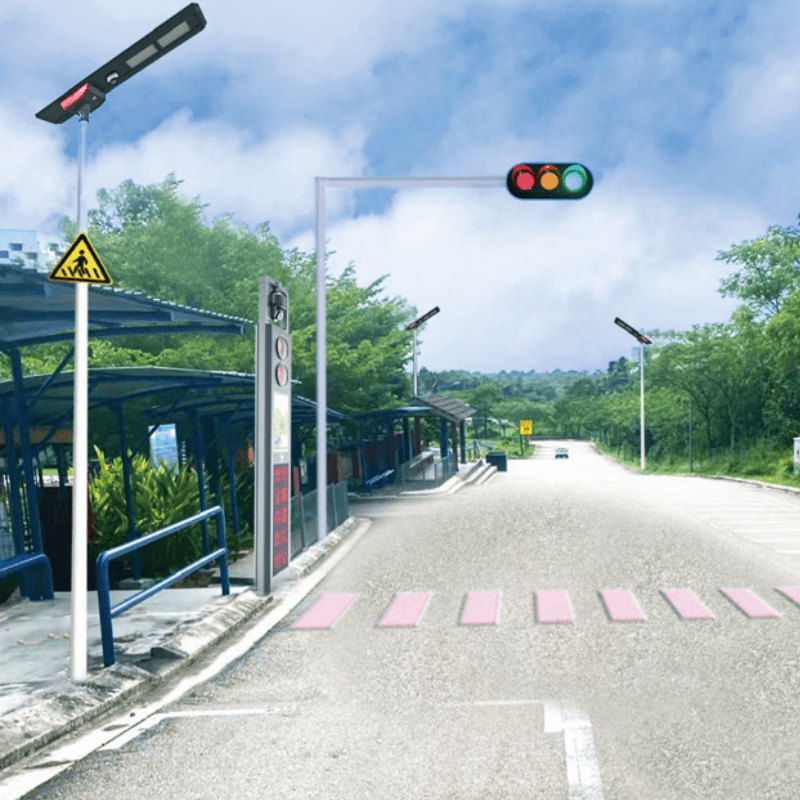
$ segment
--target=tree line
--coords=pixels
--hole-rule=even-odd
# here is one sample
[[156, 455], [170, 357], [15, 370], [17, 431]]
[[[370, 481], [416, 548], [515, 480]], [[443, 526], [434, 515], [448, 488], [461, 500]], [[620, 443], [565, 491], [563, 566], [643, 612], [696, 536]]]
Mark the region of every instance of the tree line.
[[[694, 325], [689, 331], [644, 331], [655, 343], [645, 347], [645, 433], [647, 458], [666, 460], [685, 457], [689, 446], [690, 424], [694, 458], [712, 458], [722, 453], [738, 454], [755, 447], [790, 455], [793, 437], [800, 436], [800, 228], [771, 226], [765, 235], [719, 252], [716, 258], [739, 268], [720, 282], [719, 293], [742, 301], [727, 322]], [[496, 430], [521, 419], [533, 419], [535, 433], [556, 433], [591, 438], [619, 452], [638, 452], [640, 433], [640, 365], [623, 357], [592, 374], [516, 372], [485, 375], [464, 372], [420, 373], [422, 386], [458, 396], [475, 408], [475, 433], [487, 435], [493, 425]]]

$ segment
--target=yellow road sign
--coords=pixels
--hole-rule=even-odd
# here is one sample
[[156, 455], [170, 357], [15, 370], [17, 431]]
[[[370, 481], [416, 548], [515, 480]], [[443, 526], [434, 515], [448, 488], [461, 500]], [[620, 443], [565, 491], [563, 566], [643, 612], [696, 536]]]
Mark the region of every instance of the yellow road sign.
[[519, 424], [520, 426], [520, 435], [532, 435], [533, 431], [533, 420], [520, 420]]
[[111, 285], [112, 281], [85, 233], [80, 233], [68, 250], [48, 276], [49, 280], [62, 282], [85, 283]]

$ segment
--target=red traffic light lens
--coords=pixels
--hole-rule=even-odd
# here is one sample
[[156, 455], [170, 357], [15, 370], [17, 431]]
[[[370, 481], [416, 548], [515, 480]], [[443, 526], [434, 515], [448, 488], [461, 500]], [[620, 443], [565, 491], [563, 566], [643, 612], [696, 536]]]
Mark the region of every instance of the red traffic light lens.
[[511, 172], [512, 180], [517, 188], [522, 191], [528, 191], [534, 187], [536, 181], [534, 174], [530, 167], [524, 164], [522, 164], [513, 168]]

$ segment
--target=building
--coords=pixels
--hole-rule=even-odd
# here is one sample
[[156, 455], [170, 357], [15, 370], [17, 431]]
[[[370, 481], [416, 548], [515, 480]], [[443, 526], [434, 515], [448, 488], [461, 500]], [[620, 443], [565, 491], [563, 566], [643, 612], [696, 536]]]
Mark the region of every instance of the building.
[[68, 248], [68, 243], [64, 242], [61, 236], [33, 230], [0, 229], [0, 264], [16, 264], [49, 273], [56, 265]]

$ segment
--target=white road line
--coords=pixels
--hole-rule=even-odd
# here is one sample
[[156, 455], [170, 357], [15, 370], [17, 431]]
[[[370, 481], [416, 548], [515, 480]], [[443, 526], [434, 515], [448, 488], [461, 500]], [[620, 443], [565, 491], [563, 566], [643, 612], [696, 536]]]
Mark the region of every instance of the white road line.
[[99, 750], [104, 751], [117, 750], [165, 719], [192, 717], [222, 717], [245, 716], [277, 714], [281, 712], [274, 709], [264, 708], [250, 708], [248, 709], [210, 709], [168, 712], [155, 714], [139, 725], [125, 732]]
[[543, 701], [544, 713], [544, 733], [559, 733], [563, 731], [561, 707], [558, 703], [551, 701]]
[[566, 753], [567, 776], [569, 787], [569, 800], [603, 800], [602, 788], [598, 763], [590, 723], [583, 713], [573, 709], [563, 708], [562, 715]]

